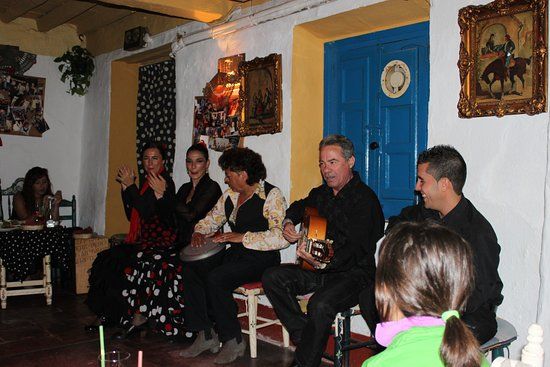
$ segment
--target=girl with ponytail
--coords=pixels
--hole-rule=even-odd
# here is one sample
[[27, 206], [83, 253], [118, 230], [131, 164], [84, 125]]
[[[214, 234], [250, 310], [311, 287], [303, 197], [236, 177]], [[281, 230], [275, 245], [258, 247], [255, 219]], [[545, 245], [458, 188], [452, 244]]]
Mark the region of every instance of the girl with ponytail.
[[453, 231], [434, 223], [404, 223], [394, 226], [382, 243], [376, 276], [375, 289], [376, 304], [383, 322], [376, 327], [376, 339], [386, 350], [364, 362], [362, 367], [395, 366], [420, 367], [484, 367], [489, 365], [479, 350], [479, 345], [476, 339], [465, 323], [460, 320], [460, 312], [464, 309], [474, 284], [474, 276], [472, 251], [468, 243]]

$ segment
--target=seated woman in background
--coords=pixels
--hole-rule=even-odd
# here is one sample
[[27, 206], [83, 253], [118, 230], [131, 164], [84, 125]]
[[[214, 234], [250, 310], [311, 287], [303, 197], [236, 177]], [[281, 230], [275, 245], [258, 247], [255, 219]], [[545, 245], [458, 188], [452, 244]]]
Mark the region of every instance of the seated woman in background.
[[138, 253], [139, 262], [127, 269], [127, 275], [130, 285], [122, 292], [127, 301], [128, 311], [123, 317], [122, 324], [128, 326], [126, 332], [117, 336], [121, 339], [127, 337], [138, 330], [147, 320], [158, 331], [169, 337], [182, 334], [183, 291], [182, 270], [184, 265], [179, 258], [177, 252], [180, 248], [188, 244], [195, 224], [206, 215], [209, 210], [214, 206], [221, 194], [221, 190], [218, 184], [210, 178], [207, 172], [210, 163], [206, 146], [202, 144], [196, 144], [187, 149], [186, 160], [187, 172], [191, 180], [180, 188], [176, 196], [176, 218], [178, 230], [178, 239], [176, 248], [172, 247], [165, 249], [151, 248]]
[[44, 210], [47, 206], [48, 197], [54, 196], [53, 206], [53, 219], [58, 221], [59, 215], [59, 205], [62, 199], [61, 191], [57, 191], [54, 195], [52, 194], [51, 183], [47, 169], [39, 167], [32, 167], [26, 174], [24, 180], [22, 192], [15, 194], [13, 201], [13, 208], [12, 219], [23, 220], [31, 219], [34, 215], [38, 219], [45, 214]]
[[376, 341], [387, 349], [365, 361], [361, 367], [393, 366], [424, 367], [459, 367], [489, 366], [479, 349], [478, 341], [460, 317], [473, 288], [474, 278], [472, 251], [468, 243], [453, 231], [434, 223], [415, 223], [405, 222], [394, 227], [382, 242], [375, 283], [376, 304], [381, 317], [385, 322], [378, 324], [375, 334]]
[[164, 168], [164, 160], [165, 154], [163, 148], [155, 143], [149, 143], [142, 149], [142, 160], [144, 169], [146, 173], [146, 179], [139, 188], [135, 183], [136, 175], [128, 166], [123, 166], [118, 169], [117, 180], [121, 185], [123, 203], [126, 215], [130, 222], [130, 229], [124, 243], [99, 253], [93, 264], [89, 280], [90, 288], [86, 302], [90, 308], [98, 317], [94, 323], [85, 328], [90, 331], [95, 330], [99, 324], [108, 324], [119, 323], [123, 314], [127, 311], [122, 293], [123, 289], [129, 288], [126, 275], [132, 272], [131, 266], [135, 266], [144, 250], [151, 249], [167, 249], [172, 247], [176, 239], [176, 228], [174, 220], [175, 194], [175, 184]]

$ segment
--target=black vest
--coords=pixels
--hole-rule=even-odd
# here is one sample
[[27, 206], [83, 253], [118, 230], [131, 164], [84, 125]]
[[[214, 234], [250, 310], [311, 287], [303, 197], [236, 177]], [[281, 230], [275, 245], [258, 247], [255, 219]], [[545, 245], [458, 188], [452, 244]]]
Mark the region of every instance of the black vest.
[[[265, 203], [265, 199], [261, 199], [257, 194], [253, 194], [253, 196], [240, 206], [234, 223], [228, 221], [231, 231], [239, 233], [252, 232], [260, 232], [269, 230], [269, 222], [263, 215], [263, 207]], [[249, 255], [277, 261], [280, 262], [280, 255], [279, 250], [265, 251], [259, 251], [246, 248], [240, 243], [237, 244], [233, 243], [231, 249], [244, 255]], [[228, 196], [225, 202], [225, 216], [229, 219], [234, 208], [234, 204]], [[267, 182], [264, 182], [265, 196], [267, 197], [269, 192], [275, 187]]]

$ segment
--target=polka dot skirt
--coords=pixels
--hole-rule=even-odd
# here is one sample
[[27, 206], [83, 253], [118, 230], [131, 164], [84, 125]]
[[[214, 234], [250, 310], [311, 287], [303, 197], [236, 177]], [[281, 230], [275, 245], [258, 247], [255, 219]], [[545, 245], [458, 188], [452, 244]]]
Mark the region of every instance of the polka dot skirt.
[[182, 271], [183, 265], [177, 254], [159, 249], [148, 249], [137, 253], [137, 263], [125, 269], [126, 276], [130, 284], [129, 288], [123, 290], [122, 294], [127, 302], [128, 309], [121, 322], [124, 325], [129, 323], [135, 313], [140, 313], [154, 323], [156, 330], [170, 337], [183, 334], [183, 290]]

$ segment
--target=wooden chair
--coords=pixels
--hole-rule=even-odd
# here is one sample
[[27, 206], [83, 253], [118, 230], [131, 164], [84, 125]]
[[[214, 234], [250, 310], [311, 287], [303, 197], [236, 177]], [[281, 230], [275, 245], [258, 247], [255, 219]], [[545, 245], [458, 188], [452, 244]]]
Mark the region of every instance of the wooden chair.
[[4, 201], [7, 201], [7, 209], [8, 209], [7, 213], [3, 213], [3, 219], [6, 219], [10, 218], [13, 211], [13, 196], [22, 190], [24, 181], [24, 178], [17, 178], [12, 185], [6, 188], [1, 190], [2, 208]]
[[508, 359], [501, 356], [494, 358], [490, 367], [523, 366], [541, 367], [544, 363], [544, 349], [542, 345], [544, 340], [543, 336], [544, 332], [542, 326], [538, 324], [531, 324], [528, 329], [527, 342], [522, 349], [521, 354], [521, 361]]
[[0, 259], [0, 302], [2, 310], [7, 308], [7, 298], [10, 296], [15, 296], [39, 294], [44, 294], [46, 298], [46, 305], [52, 305], [52, 298], [53, 290], [51, 280], [51, 259], [50, 255], [43, 256], [43, 274], [42, 279], [35, 280], [15, 281], [8, 282], [6, 276], [6, 269], [3, 263], [2, 259]]
[[[6, 267], [4, 266], [2, 258], [0, 261], [0, 305], [2, 309], [6, 309], [7, 305], [7, 297], [14, 296], [38, 294], [44, 294], [46, 298], [46, 304], [51, 306], [53, 291], [51, 277], [51, 259], [50, 255], [43, 256], [43, 270], [42, 279], [19, 281], [7, 281]], [[7, 216], [10, 217], [13, 210], [13, 196], [22, 190], [24, 179], [18, 177], [11, 186], [1, 191], [2, 199], [7, 196], [8, 212]]]
[[333, 335], [334, 339], [334, 353], [331, 359], [334, 361], [334, 367], [350, 367], [350, 358], [349, 351], [365, 347], [374, 350], [378, 350], [380, 347], [373, 338], [369, 341], [357, 341], [351, 338], [351, 317], [361, 315], [358, 305], [346, 311], [337, 314], [334, 323], [334, 331]]
[[[72, 200], [66, 200], [64, 199], [61, 201], [59, 211], [60, 211], [59, 218], [59, 222], [66, 221], [71, 221], [71, 227], [77, 227], [76, 210], [76, 199], [75, 195], [72, 195]], [[65, 211], [64, 208], [69, 208]]]
[[282, 329], [283, 343], [285, 347], [289, 347], [289, 334], [278, 319], [269, 319], [257, 315], [258, 301], [259, 296], [264, 294], [263, 288], [261, 282], [247, 283], [233, 291], [235, 293], [246, 296], [246, 304], [245, 312], [238, 314], [238, 317], [248, 317], [248, 329], [243, 329], [242, 332], [249, 335], [250, 354], [251, 358], [257, 358], [257, 329], [263, 328], [272, 325], [280, 325]]
[[[343, 312], [338, 313], [335, 318], [333, 326], [333, 330], [334, 348], [333, 355], [324, 354], [324, 357], [334, 362], [334, 367], [350, 367], [350, 360], [349, 351], [365, 347], [375, 350], [379, 348], [374, 339], [363, 342], [357, 341], [351, 338], [351, 318], [358, 315], [361, 315], [359, 307], [358, 305]], [[298, 301], [303, 312], [307, 314], [307, 304], [313, 293], [310, 293], [305, 295], [297, 297]]]

